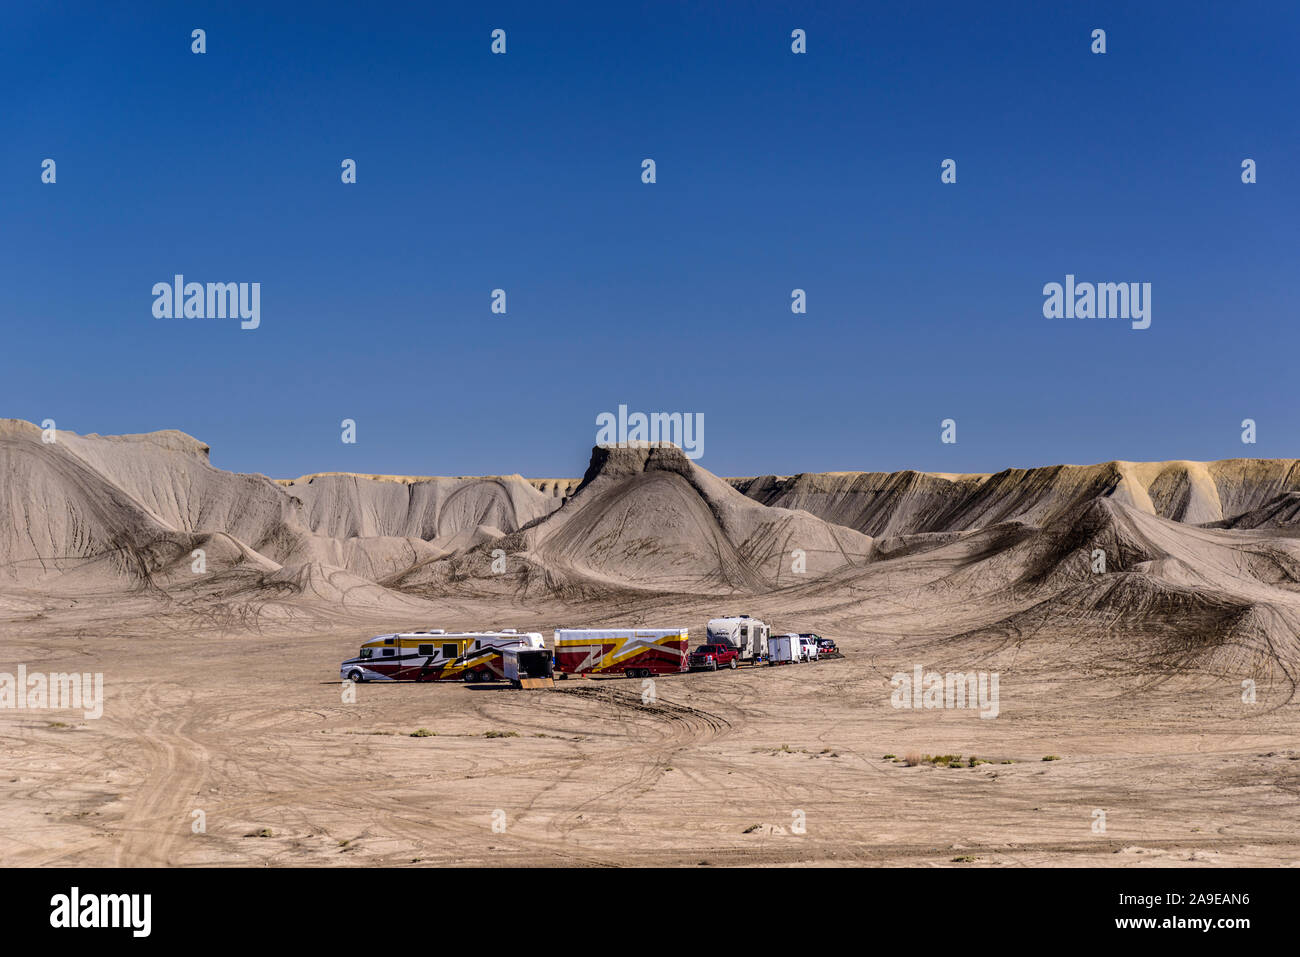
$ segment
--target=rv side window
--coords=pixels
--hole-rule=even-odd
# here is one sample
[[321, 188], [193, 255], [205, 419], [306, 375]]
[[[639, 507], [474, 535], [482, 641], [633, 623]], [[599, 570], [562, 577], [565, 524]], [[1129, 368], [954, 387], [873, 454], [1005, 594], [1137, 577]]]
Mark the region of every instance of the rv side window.
[[383, 657], [390, 657], [395, 655], [395, 649], [389, 648], [383, 648]]
[[390, 638], [386, 638], [385, 640], [385, 644], [387, 645], [391, 645], [394, 643], [394, 639]]
[[455, 658], [458, 654], [458, 645], [451, 643], [443, 645], [442, 650], [444, 658]]
[[435, 653], [433, 644], [422, 644], [418, 646], [418, 654], [422, 656], [433, 656]]
[[475, 645], [476, 650], [482, 648], [482, 640], [476, 640]]
[[359, 657], [363, 659], [367, 659], [372, 657], [374, 649], [372, 648], [361, 648]]

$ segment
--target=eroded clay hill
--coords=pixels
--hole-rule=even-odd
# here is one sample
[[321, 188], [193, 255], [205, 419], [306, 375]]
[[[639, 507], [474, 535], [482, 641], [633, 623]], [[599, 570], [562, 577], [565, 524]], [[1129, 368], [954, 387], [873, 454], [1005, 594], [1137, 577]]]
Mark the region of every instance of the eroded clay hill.
[[[637, 600], [661, 595], [742, 596], [867, 622], [882, 634], [922, 634], [990, 649], [1048, 642], [1049, 653], [1095, 655], [1099, 667], [1191, 668], [1218, 673], [1300, 676], [1300, 476], [1295, 460], [1129, 463], [1009, 470], [992, 475], [837, 473], [722, 480], [692, 462], [675, 446], [595, 450], [582, 480], [528, 480], [519, 476], [439, 478], [323, 474], [282, 481], [214, 469], [205, 444], [176, 431], [109, 437], [60, 432], [51, 443], [29, 422], [0, 421], [0, 590], [91, 595], [150, 593], [182, 601], [291, 613], [293, 602], [307, 597], [332, 607], [366, 606], [424, 615], [426, 599]], [[191, 564], [196, 548], [206, 556], [202, 575]]]
[[192, 550], [203, 548], [210, 571], [263, 572], [281, 582], [316, 582], [346, 573], [373, 582], [425, 561], [450, 554], [513, 531], [556, 508], [562, 500], [517, 477], [389, 480], [342, 475], [316, 476], [280, 483], [263, 476], [230, 473], [211, 466], [207, 446], [178, 431], [106, 437], [59, 431], [54, 442], [45, 442], [37, 426], [17, 420], [2, 420], [0, 434], [0, 580], [40, 584], [73, 577], [77, 587], [131, 587], [163, 583], [190, 570]]
[[1068, 512], [1082, 502], [1103, 497], [1128, 504], [1143, 512], [1192, 525], [1228, 521], [1247, 512], [1284, 504], [1289, 493], [1300, 492], [1300, 468], [1296, 460], [1231, 459], [1205, 463], [1184, 461], [1138, 463], [1118, 461], [1086, 466], [1063, 465], [1030, 469], [1008, 469], [992, 475], [941, 475], [908, 471], [893, 473], [859, 472], [809, 473], [786, 477], [770, 476], [729, 480], [733, 486], [751, 498], [766, 505], [805, 510], [825, 520], [853, 528], [875, 537], [922, 532], [964, 531], [1015, 519], [1039, 525]]
[[704, 592], [760, 592], [821, 575], [834, 569], [864, 564], [871, 559], [873, 544], [870, 537], [803, 512], [757, 504], [702, 468], [695, 466], [678, 448], [595, 449], [583, 482], [561, 508], [520, 535], [525, 556], [553, 576], [663, 591]]

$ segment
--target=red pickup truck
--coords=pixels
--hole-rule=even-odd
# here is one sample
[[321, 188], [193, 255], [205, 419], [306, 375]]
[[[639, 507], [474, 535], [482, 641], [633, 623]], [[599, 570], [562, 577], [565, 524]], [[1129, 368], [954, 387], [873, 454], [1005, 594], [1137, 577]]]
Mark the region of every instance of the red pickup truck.
[[733, 669], [738, 668], [739, 650], [731, 646], [723, 644], [706, 644], [698, 647], [690, 652], [689, 659], [689, 670], [711, 670], [715, 671], [724, 666]]

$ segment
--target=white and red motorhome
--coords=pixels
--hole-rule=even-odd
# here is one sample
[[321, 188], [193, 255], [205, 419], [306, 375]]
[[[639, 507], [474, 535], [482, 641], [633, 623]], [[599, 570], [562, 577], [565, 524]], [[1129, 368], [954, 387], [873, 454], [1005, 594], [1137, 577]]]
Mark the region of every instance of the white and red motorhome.
[[442, 630], [428, 630], [380, 635], [365, 643], [356, 657], [345, 660], [340, 667], [340, 678], [356, 681], [495, 681], [504, 679], [503, 652], [510, 648], [544, 649], [541, 633], [519, 633], [514, 631], [464, 633], [449, 633]]
[[557, 629], [554, 633], [554, 649], [556, 669], [561, 674], [609, 674], [622, 673], [630, 677], [645, 677], [656, 674], [680, 673], [688, 670], [688, 655], [689, 631], [685, 628], [664, 629]]

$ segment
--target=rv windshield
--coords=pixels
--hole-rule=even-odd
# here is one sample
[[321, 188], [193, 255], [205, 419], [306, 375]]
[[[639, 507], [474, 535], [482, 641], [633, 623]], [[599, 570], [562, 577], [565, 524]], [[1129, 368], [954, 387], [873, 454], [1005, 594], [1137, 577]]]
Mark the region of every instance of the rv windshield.
[[360, 651], [359, 657], [364, 659], [372, 657], [373, 652], [374, 648], [361, 648]]

